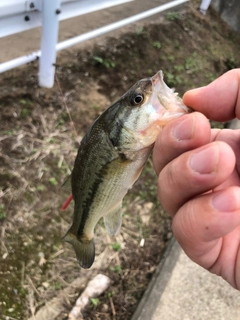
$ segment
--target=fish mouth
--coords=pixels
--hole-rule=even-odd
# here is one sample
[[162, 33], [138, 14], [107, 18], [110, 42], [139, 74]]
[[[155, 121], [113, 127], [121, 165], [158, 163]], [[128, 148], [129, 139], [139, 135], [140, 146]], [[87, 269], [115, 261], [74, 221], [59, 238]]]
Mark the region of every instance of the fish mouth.
[[[167, 95], [172, 94], [172, 91], [165, 83], [163, 79], [163, 74], [162, 70], [159, 70], [155, 75], [150, 78], [152, 86], [151, 102], [150, 100], [150, 102], [154, 110], [154, 112], [158, 113], [162, 113], [164, 110], [168, 110], [168, 104], [166, 103], [166, 99]], [[169, 89], [171, 92], [169, 94]]]
[[163, 100], [163, 97], [166, 96], [170, 89], [171, 91], [171, 95], [173, 92], [173, 90], [168, 87], [163, 80], [164, 78], [162, 70], [160, 70], [151, 78], [153, 93], [155, 93], [161, 105], [164, 109], [167, 109], [167, 107]]
[[152, 85], [153, 95], [155, 99], [154, 100], [157, 98], [161, 105], [165, 110], [169, 110], [169, 105], [166, 100], [167, 100], [168, 97], [171, 97], [172, 93], [174, 96], [174, 90], [169, 88], [166, 84], [163, 79], [163, 74], [162, 70], [159, 70], [151, 79]]
[[162, 70], [159, 70], [151, 79], [152, 85], [153, 99], [152, 99], [155, 103], [153, 104], [156, 111], [157, 112], [159, 111], [159, 107], [157, 107], [156, 99], [157, 101], [158, 99], [158, 105], [160, 102], [161, 107], [165, 109], [165, 111], [177, 113], [186, 113], [190, 112], [190, 110], [187, 106], [186, 107], [182, 101], [182, 99], [178, 97], [178, 93], [174, 92], [174, 89], [169, 88], [165, 82], [164, 81], [164, 76]]
[[163, 81], [163, 74], [162, 70], [160, 70], [151, 78], [152, 84], [155, 88], [159, 83], [159, 82]]

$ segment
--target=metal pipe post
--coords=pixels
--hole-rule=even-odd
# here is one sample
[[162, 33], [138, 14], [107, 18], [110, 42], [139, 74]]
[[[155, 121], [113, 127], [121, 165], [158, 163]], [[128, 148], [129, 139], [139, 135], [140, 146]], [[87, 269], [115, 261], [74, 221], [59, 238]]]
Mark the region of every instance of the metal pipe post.
[[209, 6], [211, 2], [211, 0], [202, 0], [200, 7], [200, 11], [202, 14], [206, 14], [206, 10], [207, 11]]
[[59, 15], [61, 12], [60, 6], [61, 0], [43, 0], [42, 13], [42, 28], [41, 49], [41, 53], [39, 71], [39, 85], [45, 87], [50, 88], [54, 85], [54, 80], [56, 57], [56, 47], [58, 39], [58, 35]]

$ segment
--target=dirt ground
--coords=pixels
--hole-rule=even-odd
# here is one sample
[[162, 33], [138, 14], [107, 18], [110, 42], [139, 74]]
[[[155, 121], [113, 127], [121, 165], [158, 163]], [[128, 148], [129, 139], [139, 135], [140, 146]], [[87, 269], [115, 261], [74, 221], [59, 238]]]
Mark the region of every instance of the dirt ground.
[[69, 190], [61, 187], [72, 168], [80, 140], [95, 118], [139, 79], [153, 75], [159, 68], [164, 71], [165, 79], [169, 86], [176, 88], [181, 95], [188, 89], [206, 84], [228, 70], [239, 66], [240, 37], [221, 22], [213, 10], [209, 10], [208, 16], [201, 16], [198, 11], [199, 1], [192, 1], [184, 12], [169, 12], [159, 19], [135, 24], [125, 32], [118, 32], [84, 48], [73, 48], [61, 54], [57, 59], [56, 84], [51, 90], [38, 87], [37, 78], [38, 63], [36, 62], [0, 75], [0, 217], [0, 319], [26, 319], [36, 315], [31, 319], [66, 319], [77, 297], [95, 274], [104, 273], [111, 279], [111, 284], [107, 291], [97, 299], [93, 299], [84, 311], [84, 320], [111, 319], [121, 320], [130, 319], [145, 290], [171, 236], [171, 221], [157, 200], [157, 178], [152, 168], [151, 158], [148, 162], [141, 177], [124, 200], [123, 225], [119, 234], [115, 237], [108, 236], [101, 221], [95, 229], [96, 261], [90, 270], [82, 270], [76, 261], [75, 255], [71, 247], [60, 240], [70, 226], [72, 218], [72, 205], [65, 211], [61, 211], [61, 206], [69, 194]]

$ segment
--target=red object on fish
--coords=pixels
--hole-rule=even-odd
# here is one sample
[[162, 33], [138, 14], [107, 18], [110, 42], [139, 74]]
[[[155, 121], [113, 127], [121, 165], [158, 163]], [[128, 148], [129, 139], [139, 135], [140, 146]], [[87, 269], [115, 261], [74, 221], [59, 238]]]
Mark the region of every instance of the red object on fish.
[[62, 206], [62, 210], [65, 210], [68, 206], [72, 200], [73, 198], [72, 193], [67, 199]]

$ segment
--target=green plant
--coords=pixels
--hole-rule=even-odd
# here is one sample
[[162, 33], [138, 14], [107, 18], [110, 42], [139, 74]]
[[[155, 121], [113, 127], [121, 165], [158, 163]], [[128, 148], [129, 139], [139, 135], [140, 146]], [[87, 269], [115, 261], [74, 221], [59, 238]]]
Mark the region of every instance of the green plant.
[[5, 204], [4, 206], [4, 204], [0, 204], [0, 221], [4, 219], [5, 218], [6, 218]]
[[192, 57], [188, 57], [185, 62], [185, 68], [188, 69], [186, 70], [191, 69], [196, 66], [196, 60]]
[[22, 99], [21, 98], [20, 103], [25, 105], [28, 104], [28, 101], [24, 99]]
[[100, 64], [105, 66], [107, 68], [114, 68], [116, 65], [117, 64], [109, 59], [105, 58], [103, 58], [98, 56], [94, 56], [93, 59]]
[[166, 71], [165, 74], [166, 83], [170, 86], [170, 87], [175, 86], [176, 82], [175, 81], [175, 75], [170, 72]]
[[52, 185], [56, 186], [58, 183], [55, 177], [51, 177], [49, 180], [49, 181]]
[[56, 141], [56, 139], [52, 137], [47, 141], [51, 144], [54, 144]]
[[110, 270], [117, 273], [120, 273], [122, 269], [121, 270], [121, 265], [117, 265], [119, 266], [111, 267], [110, 266]]
[[180, 19], [180, 15], [179, 12], [170, 12], [166, 14], [166, 19], [170, 21], [180, 20], [178, 19]]
[[185, 70], [185, 67], [182, 65], [178, 65], [174, 66], [174, 69], [179, 72], [181, 72]]
[[173, 55], [169, 55], [168, 58], [169, 61], [171, 62], [175, 61], [175, 56]]
[[90, 298], [91, 302], [95, 308], [99, 303], [99, 299], [97, 298], [91, 298], [91, 300]]
[[55, 283], [55, 285], [54, 286], [56, 290], [60, 290], [62, 286], [61, 283]]
[[187, 57], [185, 61], [185, 69], [188, 70], [189, 73], [193, 73], [198, 71], [202, 69], [203, 65], [203, 63], [202, 58], [196, 53], [198, 52], [194, 52], [191, 56]]
[[161, 43], [159, 41], [155, 41], [152, 43], [153, 47], [158, 48], [158, 49], [161, 48]]
[[238, 67], [238, 64], [234, 57], [233, 56], [229, 58], [227, 58], [224, 62], [225, 64], [229, 71], [230, 70]]
[[41, 184], [37, 185], [37, 190], [40, 191], [44, 191], [46, 189], [45, 185]]
[[136, 34], [139, 36], [148, 36], [148, 32], [147, 31], [144, 27], [140, 26], [139, 25], [136, 29]]
[[120, 243], [116, 242], [112, 244], [111, 243], [111, 247], [112, 247], [114, 251], [120, 251], [121, 250], [121, 246]]
[[26, 117], [29, 116], [30, 112], [30, 110], [26, 108], [23, 108], [20, 113], [20, 117], [23, 119], [24, 119], [28, 118]]
[[215, 75], [213, 73], [209, 72], [205, 74], [205, 78], [210, 82], [214, 81], [215, 79]]

